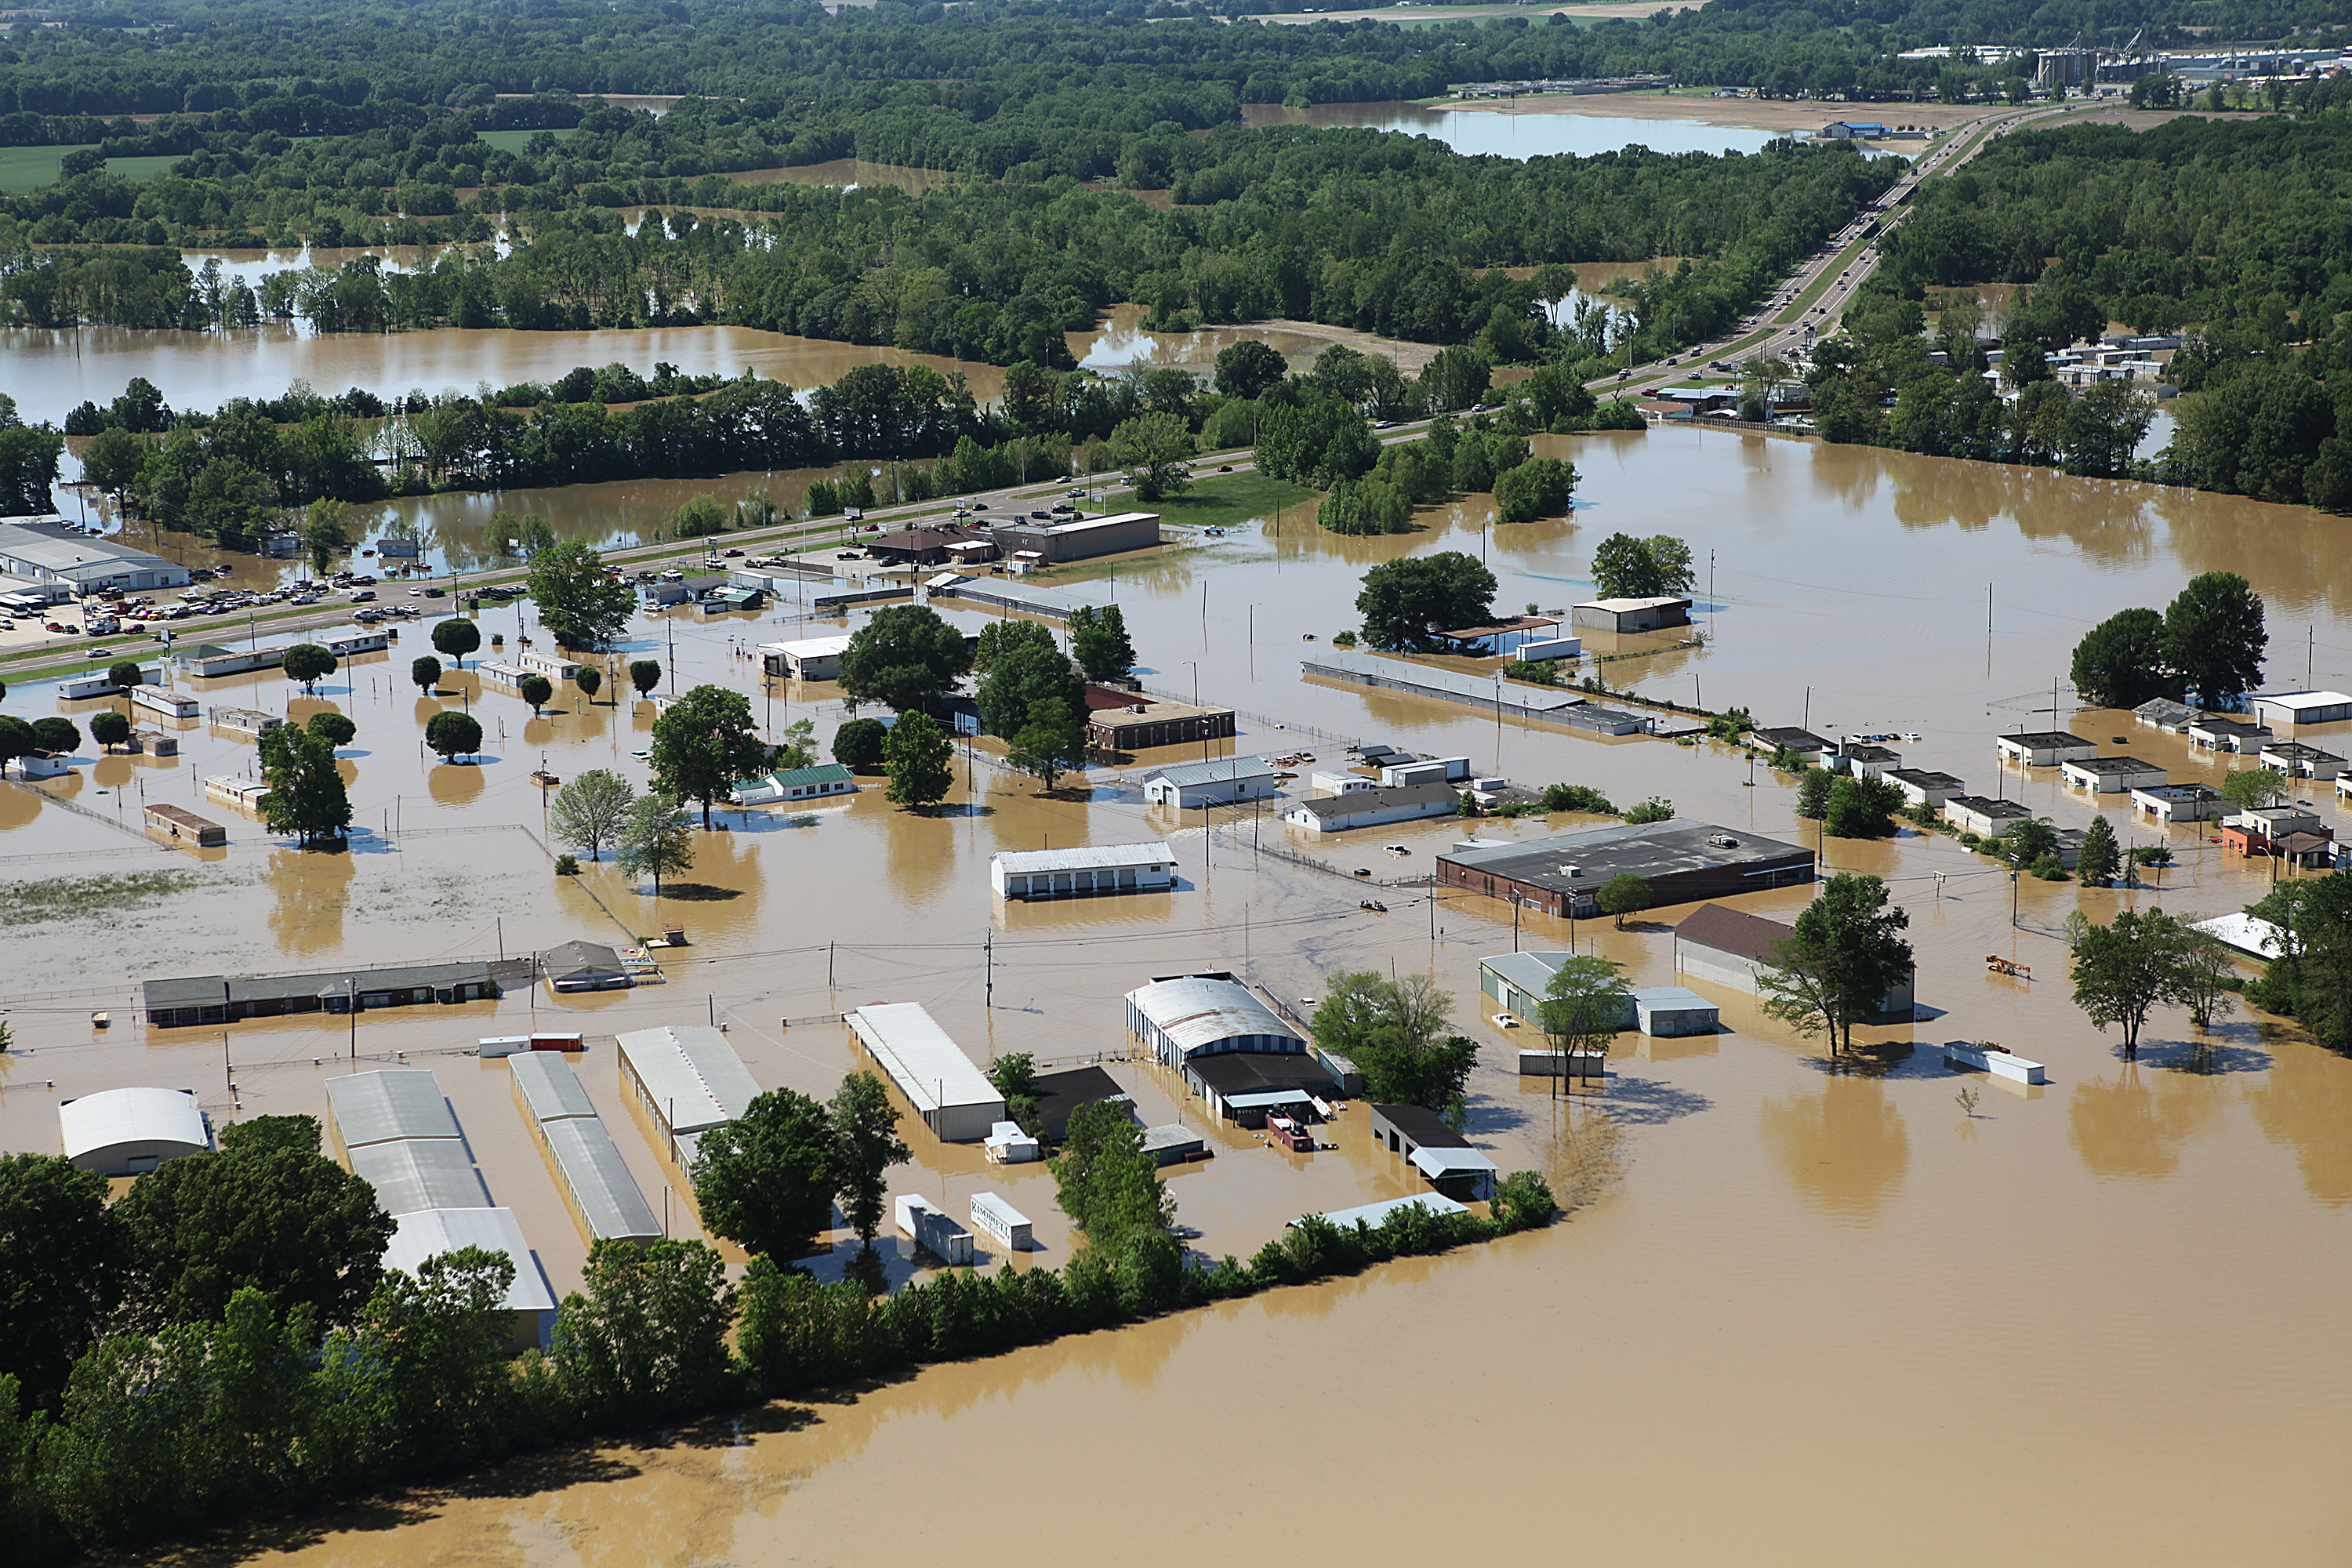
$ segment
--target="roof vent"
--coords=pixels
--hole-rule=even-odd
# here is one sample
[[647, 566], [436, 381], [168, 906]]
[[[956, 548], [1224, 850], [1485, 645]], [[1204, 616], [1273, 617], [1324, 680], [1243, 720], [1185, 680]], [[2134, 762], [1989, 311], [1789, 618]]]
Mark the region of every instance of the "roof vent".
[[1737, 848], [1740, 842], [1734, 837], [1728, 834], [1717, 834], [1710, 837], [1708, 842], [1717, 847], [1727, 848]]
[[1579, 865], [1564, 865], [1559, 866], [1560, 874], [1570, 879], [1581, 878], [1581, 869]]

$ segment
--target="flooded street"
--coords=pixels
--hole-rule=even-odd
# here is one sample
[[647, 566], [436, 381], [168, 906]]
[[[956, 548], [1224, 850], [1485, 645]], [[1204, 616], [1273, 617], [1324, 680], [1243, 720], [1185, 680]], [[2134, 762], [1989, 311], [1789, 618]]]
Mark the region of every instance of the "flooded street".
[[[1910, 917], [1925, 1023], [1863, 1030], [1864, 1058], [1833, 1065], [1739, 994], [1684, 978], [1721, 1006], [1725, 1033], [1689, 1040], [1619, 1036], [1604, 1091], [1567, 1102], [1523, 1085], [1477, 985], [1482, 954], [1577, 945], [1622, 961], [1634, 984], [1670, 984], [1675, 909], [1568, 927], [1457, 890], [1391, 885], [1370, 914], [1352, 869], [1408, 884], [1463, 832], [1439, 820], [1314, 845], [1267, 816], [1178, 816], [1142, 802], [1141, 776], [1200, 750], [1175, 747], [1047, 799], [982, 749], [936, 816], [895, 810], [872, 778], [848, 802], [802, 814], [727, 813], [659, 902], [603, 864], [552, 876], [531, 769], [612, 768], [643, 787], [652, 706], [562, 696], [549, 718], [453, 671], [435, 699], [406, 679], [427, 635], [416, 626], [303, 698], [275, 672], [203, 683], [203, 703], [352, 717], [351, 852], [299, 855], [200, 791], [202, 777], [250, 771], [254, 748], [191, 723], [178, 758], [95, 757], [46, 788], [79, 811], [0, 787], [0, 875], [112, 879], [15, 902], [0, 1147], [54, 1150], [58, 1100], [113, 1084], [192, 1087], [214, 1118], [323, 1110], [330, 1076], [396, 1059], [433, 1068], [498, 1204], [511, 1207], [558, 1292], [576, 1286], [585, 1250], [481, 1037], [564, 1026], [595, 1042], [577, 1067], [642, 1188], [679, 1236], [695, 1226], [618, 1084], [614, 1030], [717, 1019], [761, 1085], [825, 1094], [863, 1059], [837, 1014], [870, 1001], [920, 1001], [975, 1059], [1020, 1049], [1050, 1063], [1106, 1059], [1150, 1123], [1183, 1119], [1217, 1154], [1169, 1178], [1203, 1252], [1248, 1256], [1296, 1215], [1409, 1191], [1354, 1106], [1306, 1158], [1219, 1125], [1159, 1068], [1129, 1060], [1122, 994], [1158, 974], [1229, 967], [1297, 1005], [1348, 970], [1433, 971], [1482, 1048], [1469, 1131], [1501, 1165], [1571, 1173], [1613, 1124], [1618, 1177], [1559, 1226], [1465, 1252], [920, 1375], [704, 1440], [519, 1465], [405, 1503], [239, 1538], [230, 1555], [326, 1565], [1030, 1563], [1087, 1533], [1142, 1563], [1192, 1562], [1236, 1539], [1314, 1560], [1582, 1556], [1636, 1563], [2336, 1564], [2352, 1538], [2340, 1468], [2352, 1440], [2352, 1360], [2338, 1306], [2352, 1287], [2352, 1065], [2273, 1020], [2231, 1015], [2205, 1035], [2159, 1012], [2134, 1066], [2069, 1001], [2061, 922], [2135, 904], [2211, 915], [2261, 896], [2269, 869], [2104, 802], [2125, 841], [2170, 843], [2160, 891], [2018, 883], [1945, 835], [1822, 845], [1829, 868], [1880, 873]], [[2163, 605], [2196, 572], [2241, 571], [2269, 603], [2273, 686], [2352, 683], [2352, 559], [2339, 518], [2231, 499], [1750, 435], [1685, 429], [1538, 440], [1583, 475], [1574, 518], [1496, 528], [1484, 496], [1427, 510], [1418, 534], [1342, 540], [1295, 511], [1220, 540], [1047, 579], [1126, 613], [1148, 688], [1239, 709], [1243, 754], [1383, 740], [1538, 786], [1560, 780], [1810, 847], [1789, 784], [1717, 743], [1591, 739], [1301, 677], [1298, 660], [1351, 626], [1361, 571], [1397, 555], [1457, 548], [1489, 562], [1503, 614], [1589, 598], [1591, 549], [1612, 531], [1683, 536], [1698, 563], [1702, 648], [1587, 637], [1610, 685], [1835, 734], [1916, 731], [1903, 757], [2079, 827], [2092, 809], [2047, 770], [1997, 769], [1994, 734], [2053, 727], [2052, 685], [2084, 629], [2126, 605]], [[520, 954], [573, 938], [620, 944], [669, 923], [689, 931], [656, 987], [558, 999], [521, 985], [498, 1002], [151, 1031], [131, 1005], [141, 978]], [[750, 646], [861, 624], [803, 620], [790, 603], [754, 616], [637, 618], [618, 657], [676, 659], [664, 690], [730, 683], [772, 731], [811, 717], [823, 742], [843, 714], [832, 686], [761, 685]], [[1004, 909], [987, 887], [995, 851], [1159, 837], [1177, 851], [1176, 892]], [[1038, 1264], [1065, 1262], [1071, 1238], [1042, 1167], [993, 1168], [919, 1131], [894, 1183], [951, 1209], [992, 1188], [1037, 1222]], [[2224, 764], [2061, 690], [2054, 724], [2210, 783]], [[675, 501], [644, 485], [542, 493], [530, 508], [587, 537]], [[138, 839], [140, 800], [168, 799], [228, 825], [231, 847], [202, 859]], [[2047, 1088], [2018, 1090], [1944, 1067], [1939, 1041], [1995, 1040], [2050, 1068]], [[426, 718], [467, 701], [488, 731], [479, 767], [420, 754]], [[1535, 837], [1589, 819], [1480, 823], [1483, 836]], [[535, 623], [512, 605], [480, 617], [509, 647]], [[1739, 901], [1787, 920], [1809, 897], [1796, 887]], [[92, 710], [12, 688], [11, 714]], [[1462, 1492], [1454, 1507], [1381, 1507], [1441, 1484]], [[2352, 817], [2321, 785], [2302, 790], [2340, 837]], [[2342, 752], [2344, 724], [2300, 736]]]

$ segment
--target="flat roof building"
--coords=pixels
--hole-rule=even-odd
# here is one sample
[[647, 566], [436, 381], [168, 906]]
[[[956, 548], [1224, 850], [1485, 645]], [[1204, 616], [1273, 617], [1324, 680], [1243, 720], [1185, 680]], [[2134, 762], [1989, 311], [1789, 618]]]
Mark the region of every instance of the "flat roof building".
[[1997, 836], [2009, 823], [2032, 816], [2031, 811], [2021, 802], [1958, 794], [1943, 802], [1941, 813], [1945, 820], [1961, 830], [1974, 832], [1982, 837]]
[[2186, 731], [2192, 746], [2237, 753], [2257, 751], [2273, 738], [2273, 732], [2267, 726], [2223, 717], [2207, 716], [2189, 723]]
[[1052, 564], [1155, 547], [1160, 542], [1159, 513], [1125, 512], [1105, 516], [1078, 515], [1059, 521], [1009, 520], [996, 523], [992, 530], [993, 542], [1003, 554], [1017, 561], [1025, 557], [1039, 564]]
[[1596, 890], [1616, 875], [1632, 874], [1646, 883], [1655, 905], [1675, 904], [1814, 880], [1814, 853], [1799, 846], [1679, 817], [1662, 822], [1595, 828], [1491, 847], [1452, 850], [1436, 858], [1437, 881], [1499, 898], [1516, 897], [1525, 905], [1562, 917], [1585, 918], [1599, 912]]
[[1157, 978], [1126, 995], [1129, 1028], [1163, 1065], [1181, 1068], [1196, 1057], [1230, 1053], [1290, 1054], [1307, 1051], [1306, 1038], [1269, 1009], [1251, 990], [1223, 973]]
[[1163, 841], [1153, 840], [1144, 844], [1084, 847], [1063, 849], [1000, 852], [992, 858], [991, 881], [997, 895], [1010, 899], [1045, 899], [1173, 889], [1176, 883], [1176, 853]]
[[1112, 1076], [1097, 1065], [1037, 1075], [1033, 1083], [1039, 1133], [1048, 1142], [1060, 1142], [1066, 1138], [1069, 1120], [1082, 1105], [1105, 1101], [1124, 1101], [1132, 1115], [1132, 1099]]
[[1351, 788], [1337, 795], [1312, 797], [1290, 803], [1282, 815], [1285, 822], [1318, 833], [1328, 834], [1459, 814], [1462, 790], [1457, 784], [1438, 781], [1386, 788], [1377, 787]]
[[847, 1022], [868, 1052], [888, 1075], [936, 1137], [947, 1142], [980, 1142], [988, 1136], [994, 1122], [1006, 1117], [1005, 1100], [982, 1072], [919, 1004], [873, 1004], [849, 1013]]
[[1090, 683], [1086, 689], [1088, 745], [1099, 750], [1122, 752], [1233, 737], [1236, 732], [1235, 712], [1228, 708], [1190, 704]]
[[383, 1258], [383, 1267], [414, 1275], [432, 1258], [470, 1248], [506, 1255], [514, 1264], [514, 1276], [499, 1305], [509, 1317], [508, 1342], [516, 1350], [548, 1347], [556, 1313], [555, 1298], [511, 1211], [502, 1207], [437, 1207], [398, 1215], [394, 1232]]
[[1784, 750], [1810, 766], [1820, 766], [1824, 755], [1833, 749], [1829, 741], [1805, 729], [1798, 727], [1759, 728], [1750, 731], [1751, 739], [1758, 746], [1767, 748], [1776, 752]]
[[1901, 792], [1906, 805], [1937, 808], [1946, 801], [1965, 793], [1965, 782], [1954, 775], [1936, 771], [1906, 768], [1894, 768], [1886, 771], [1883, 776]]
[[75, 1166], [109, 1177], [135, 1175], [152, 1171], [165, 1161], [207, 1152], [213, 1147], [210, 1125], [191, 1091], [132, 1086], [102, 1091], [62, 1101], [58, 1109], [63, 1155]]
[[1475, 1201], [1489, 1194], [1497, 1171], [1491, 1158], [1471, 1145], [1468, 1139], [1432, 1111], [1416, 1105], [1372, 1104], [1369, 1108], [1372, 1141], [1412, 1165], [1433, 1190], [1457, 1201]]
[[1340, 1094], [1340, 1084], [1318, 1054], [1306, 1052], [1249, 1053], [1197, 1054], [1186, 1059], [1181, 1069], [1188, 1088], [1204, 1100], [1212, 1113], [1247, 1127], [1262, 1127], [1269, 1110], [1313, 1118], [1315, 1100], [1329, 1101]]
[[347, 1159], [351, 1151], [373, 1143], [413, 1139], [458, 1139], [461, 1134], [457, 1120], [430, 1071], [423, 1068], [389, 1068], [328, 1079], [329, 1129], [336, 1150]]
[[2274, 742], [2263, 748], [2259, 760], [2263, 766], [2274, 769], [2290, 777], [2302, 777], [2323, 781], [2336, 778], [2345, 769], [2345, 759], [2340, 755], [2296, 742]]
[[1246, 756], [1177, 764], [1157, 770], [1147, 778], [1142, 788], [1146, 800], [1154, 805], [1186, 809], [1271, 797], [1278, 791], [1277, 773], [1261, 757]]
[[618, 1034], [622, 1082], [649, 1118], [671, 1161], [689, 1165], [696, 1152], [695, 1135], [742, 1117], [761, 1090], [717, 1027], [677, 1025]]
[[429, 1003], [454, 1004], [497, 996], [487, 963], [467, 963], [383, 966], [276, 976], [192, 976], [143, 982], [142, 1007], [150, 1026], [186, 1026], [319, 1011], [346, 1015], [355, 1004], [363, 1010]]
[[840, 659], [850, 645], [850, 635], [844, 635], [761, 644], [758, 648], [765, 674], [773, 677], [787, 677], [806, 681], [830, 681], [838, 678]]
[[2130, 793], [2133, 807], [2168, 823], [2208, 820], [2224, 815], [2229, 804], [2218, 792], [2200, 783], [2134, 787]]
[[187, 568], [110, 538], [92, 536], [59, 517], [12, 519], [0, 522], [0, 570], [45, 584], [57, 584], [79, 596], [110, 587], [130, 591], [185, 586], [191, 580]]
[[2006, 760], [2031, 766], [2053, 766], [2067, 761], [2095, 756], [2098, 749], [2095, 742], [2064, 731], [2030, 731], [1996, 736], [1996, 751]]
[[2124, 793], [2165, 784], [2168, 779], [2165, 767], [2129, 756], [2112, 756], [2074, 760], [2061, 765], [2062, 778], [2068, 786], [2086, 789], [2097, 794]]
[[1571, 624], [1579, 629], [1629, 634], [1687, 626], [1692, 601], [1687, 597], [1660, 596], [1601, 599], [1574, 605], [1570, 611]]

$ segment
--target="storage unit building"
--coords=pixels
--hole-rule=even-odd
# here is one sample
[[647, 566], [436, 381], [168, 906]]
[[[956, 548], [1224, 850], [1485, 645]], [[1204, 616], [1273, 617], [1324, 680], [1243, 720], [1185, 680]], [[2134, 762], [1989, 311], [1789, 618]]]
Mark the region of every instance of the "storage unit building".
[[1265, 798], [1276, 795], [1278, 782], [1276, 771], [1260, 757], [1250, 756], [1184, 763], [1160, 769], [1146, 778], [1142, 791], [1150, 804], [1186, 809]]
[[375, 1143], [411, 1139], [459, 1139], [459, 1125], [430, 1071], [423, 1068], [390, 1068], [331, 1078], [327, 1082], [330, 1134], [337, 1152], [348, 1159], [350, 1151]]
[[993, 1123], [1006, 1117], [1005, 1100], [982, 1072], [919, 1004], [877, 1004], [856, 1009], [847, 1019], [861, 1043], [894, 1082], [934, 1135], [946, 1142], [978, 1142], [987, 1137]]
[[2030, 766], [2052, 766], [2069, 761], [2096, 756], [2098, 748], [2096, 742], [2064, 731], [2032, 731], [1996, 736], [1996, 750], [2004, 760]]
[[1176, 886], [1175, 853], [1166, 843], [1157, 840], [1140, 844], [997, 853], [992, 859], [991, 882], [997, 895], [1010, 899], [1042, 899], [1128, 892], [1166, 890]]
[[366, 1145], [348, 1151], [349, 1168], [375, 1189], [378, 1204], [387, 1215], [397, 1216], [426, 1209], [485, 1207], [489, 1205], [489, 1194], [461, 1138], [403, 1139]]
[[585, 1087], [560, 1052], [520, 1051], [507, 1058], [514, 1091], [527, 1119], [535, 1123], [598, 1115]]
[[970, 1203], [970, 1214], [973, 1226], [1006, 1251], [1029, 1251], [1034, 1246], [1032, 1222], [1001, 1196], [992, 1193], [982, 1192], [973, 1194]]
[[62, 1152], [75, 1166], [109, 1177], [142, 1174], [172, 1159], [209, 1152], [213, 1144], [210, 1125], [191, 1091], [143, 1087], [132, 1087], [100, 1091], [61, 1102], [58, 1110]]
[[574, 1117], [538, 1123], [539, 1134], [556, 1173], [558, 1185], [586, 1244], [609, 1238], [645, 1244], [661, 1237], [661, 1223], [639, 1188], [601, 1119]]
[[514, 1264], [513, 1278], [499, 1305], [508, 1317], [508, 1342], [516, 1351], [548, 1347], [557, 1308], [555, 1298], [511, 1211], [500, 1206], [429, 1208], [400, 1215], [383, 1260], [384, 1267], [414, 1275], [433, 1257], [470, 1248], [506, 1255]]
[[717, 1028], [702, 1026], [679, 1026], [632, 1031], [618, 1035], [622, 1082], [648, 1117], [666, 1154], [674, 1163], [691, 1164], [699, 1133], [743, 1116], [761, 1088]]
[[1475, 1201], [1489, 1194], [1497, 1171], [1492, 1160], [1471, 1145], [1466, 1138], [1429, 1110], [1414, 1105], [1373, 1104], [1369, 1107], [1370, 1131], [1374, 1142], [1414, 1166], [1433, 1189], [1456, 1201]]

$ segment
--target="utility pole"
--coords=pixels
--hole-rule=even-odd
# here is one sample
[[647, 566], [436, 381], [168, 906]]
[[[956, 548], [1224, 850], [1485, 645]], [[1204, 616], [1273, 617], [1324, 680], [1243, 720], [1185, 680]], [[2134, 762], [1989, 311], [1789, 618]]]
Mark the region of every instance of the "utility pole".
[[984, 936], [983, 948], [986, 969], [984, 1005], [992, 1009], [992, 929]]
[[347, 977], [348, 1005], [351, 1016], [351, 1037], [350, 1052], [352, 1067], [356, 1067], [356, 1026], [358, 1015], [355, 990], [355, 977]]

